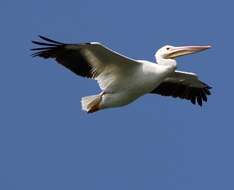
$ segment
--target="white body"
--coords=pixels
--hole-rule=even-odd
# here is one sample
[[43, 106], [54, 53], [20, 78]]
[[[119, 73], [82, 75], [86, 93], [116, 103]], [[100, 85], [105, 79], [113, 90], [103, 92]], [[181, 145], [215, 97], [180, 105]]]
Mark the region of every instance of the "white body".
[[123, 74], [121, 71], [121, 76], [118, 77], [119, 81], [114, 82], [106, 88], [102, 90], [106, 93], [103, 94], [102, 99], [100, 105], [100, 109], [123, 106], [128, 104], [135, 100], [141, 96], [150, 92], [154, 89], [171, 73], [175, 71], [176, 67], [172, 65], [164, 65], [156, 64], [148, 61], [144, 61], [138, 60], [140, 64], [136, 64], [136, 68], [134, 70], [130, 70], [126, 69]]

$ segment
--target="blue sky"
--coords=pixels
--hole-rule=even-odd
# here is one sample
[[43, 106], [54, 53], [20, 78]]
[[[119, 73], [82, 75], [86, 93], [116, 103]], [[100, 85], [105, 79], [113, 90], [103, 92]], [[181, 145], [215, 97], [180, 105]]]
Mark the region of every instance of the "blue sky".
[[[233, 2], [225, 0], [221, 1], [202, 0], [190, 1], [181, 0], [173, 1], [127, 1], [123, 0], [113, 1], [104, 0], [94, 1], [87, 0], [79, 1], [31, 0], [17, 1], [9, 0], [0, 2], [1, 39], [1, 58], [0, 81], [1, 86], [0, 103], [0, 189], [9, 190], [49, 190], [54, 189], [110, 190], [147, 190], [160, 189], [164, 190], [175, 189], [181, 190], [214, 189], [233, 189], [234, 154], [233, 149], [233, 98], [234, 94], [233, 83], [233, 72], [234, 68], [233, 57]], [[99, 91], [96, 82], [78, 77], [69, 71], [49, 60], [35, 59], [30, 56], [29, 49], [33, 47], [30, 40], [36, 39], [39, 34], [64, 42], [78, 42], [99, 41], [111, 48], [132, 58], [154, 60], [154, 52], [163, 45], [205, 45], [210, 44], [214, 47], [208, 51], [178, 59], [179, 69], [198, 73], [202, 80], [214, 87], [207, 103], [201, 108], [185, 101], [150, 95], [145, 96], [127, 107], [106, 110], [90, 115], [83, 113], [80, 107], [80, 97], [94, 94]]]

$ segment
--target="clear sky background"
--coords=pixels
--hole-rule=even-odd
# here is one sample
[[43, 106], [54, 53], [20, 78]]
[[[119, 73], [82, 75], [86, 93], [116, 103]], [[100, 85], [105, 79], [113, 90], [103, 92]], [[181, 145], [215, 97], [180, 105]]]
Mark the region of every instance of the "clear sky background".
[[[78, 190], [168, 190], [175, 189], [180, 190], [219, 189], [234, 190], [234, 179], [233, 100], [234, 93], [233, 84], [233, 72], [234, 68], [233, 55], [234, 36], [233, 17], [233, 2], [225, 0], [220, 1], [206, 0], [149, 1], [105, 0], [94, 1], [84, 0], [57, 1], [57, 0], [24, 1], [2, 0], [0, 4], [0, 21], [1, 25], [0, 36], [1, 63], [0, 78], [0, 189], [5, 190]], [[212, 49], [195, 55], [179, 58], [179, 69], [198, 73], [201, 79], [213, 87], [208, 103], [201, 108], [186, 101], [154, 95], [147, 95], [128, 106], [122, 108], [105, 110], [89, 115], [81, 111], [80, 102], [81, 97], [98, 93], [99, 89], [96, 82], [78, 77], [52, 61], [31, 57], [29, 49], [33, 47], [31, 40], [35, 40], [39, 34], [64, 42], [81, 42], [98, 41], [119, 52], [133, 58], [154, 61], [153, 55], [157, 49], [166, 44], [177, 45], [213, 45]]]

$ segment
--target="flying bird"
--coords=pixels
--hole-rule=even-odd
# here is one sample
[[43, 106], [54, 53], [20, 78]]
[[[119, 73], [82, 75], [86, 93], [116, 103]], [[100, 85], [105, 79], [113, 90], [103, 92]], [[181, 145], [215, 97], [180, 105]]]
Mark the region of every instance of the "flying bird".
[[41, 47], [31, 49], [33, 52], [32, 56], [35, 57], [39, 56], [46, 59], [51, 58], [56, 60], [57, 62], [78, 75], [97, 80], [101, 90], [100, 94], [83, 97], [81, 100], [82, 109], [89, 113], [95, 112], [103, 109], [123, 106], [128, 104], [140, 97], [148, 93], [156, 94], [189, 100], [194, 104], [202, 105], [203, 101], [207, 103], [207, 96], [211, 94], [210, 90], [211, 87], [198, 79], [198, 76], [194, 73], [176, 70], [177, 66], [176, 58], [180, 56], [186, 55], [202, 51], [211, 48], [211, 46], [185, 46], [177, 47], [169, 45], [164, 46], [158, 50], [155, 54], [156, 63], [144, 60], [137, 60], [129, 58], [114, 51], [97, 42], [81, 43], [67, 44], [52, 40], [42, 36], [38, 36], [42, 41], [33, 41], [31, 42]]

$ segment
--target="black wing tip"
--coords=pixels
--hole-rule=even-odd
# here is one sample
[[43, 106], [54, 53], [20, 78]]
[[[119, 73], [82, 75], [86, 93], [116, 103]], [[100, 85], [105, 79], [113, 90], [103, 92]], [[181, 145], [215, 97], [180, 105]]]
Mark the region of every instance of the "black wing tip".
[[193, 97], [190, 99], [191, 103], [195, 105], [196, 104], [196, 100], [195, 97]]
[[47, 48], [52, 47], [57, 47], [62, 45], [66, 45], [65, 43], [59, 42], [48, 38], [41, 35], [38, 35], [38, 36], [42, 41], [31, 40], [32, 43], [37, 45], [44, 46], [50, 46]]
[[63, 43], [53, 40], [41, 35], [38, 35], [38, 37], [42, 40], [40, 41], [32, 40], [31, 42], [39, 47], [29, 49], [35, 53], [33, 53], [30, 55], [33, 57], [37, 57], [37, 56], [45, 58], [50, 58], [48, 57], [54, 56], [55, 51], [66, 45], [67, 44]]
[[212, 87], [207, 85], [206, 86], [206, 87], [202, 89], [204, 90], [200, 92], [200, 94], [195, 97], [194, 96], [191, 100], [190, 98], [191, 103], [195, 105], [198, 104], [201, 108], [203, 104], [203, 102], [207, 102], [208, 100], [207, 96], [211, 95], [210, 89], [212, 89]]
[[203, 101], [199, 99], [199, 101], [196, 97], [196, 99], [191, 99], [190, 102], [194, 105], [199, 105], [201, 108], [203, 105]]
[[[165, 96], [171, 96], [175, 98], [179, 97], [179, 98], [183, 99], [190, 100], [190, 102], [194, 105], [198, 105], [202, 107], [208, 100], [207, 96], [211, 95], [211, 93], [210, 89], [212, 89], [212, 87], [204, 83], [202, 83], [203, 85], [203, 87], [199, 87], [194, 89], [190, 89], [190, 92], [187, 94], [180, 94], [178, 93], [181, 88], [179, 88], [176, 90], [171, 89], [169, 84], [168, 86], [167, 83], [163, 83], [165, 84], [160, 88], [160, 86], [153, 90], [151, 93], [156, 93]], [[183, 89], [182, 87], [182, 91], [184, 91]], [[168, 87], [168, 91], [167, 89]]]
[[195, 91], [193, 95], [192, 96], [188, 98], [193, 105], [199, 105], [201, 108], [204, 104], [204, 103], [208, 101], [208, 100], [207, 96], [211, 95], [211, 93], [209, 89], [211, 89], [207, 86], [204, 87], [198, 91]]
[[202, 82], [202, 84], [203, 84], [205, 88], [209, 89], [213, 89], [211, 88], [213, 87], [207, 84]]
[[59, 45], [64, 45], [64, 43], [50, 39], [50, 38], [40, 35], [38, 35], [39, 38], [47, 42], [48, 42]]
[[200, 107], [202, 107], [203, 103], [202, 104], [202, 100], [198, 99], [197, 98], [197, 102]]
[[211, 95], [211, 89], [213, 88], [209, 87], [211, 88], [207, 87], [203, 89], [205, 90], [204, 91], [206, 95]]
[[34, 44], [42, 46], [58, 46], [58, 44], [51, 43], [47, 43], [33, 40], [31, 42]]

